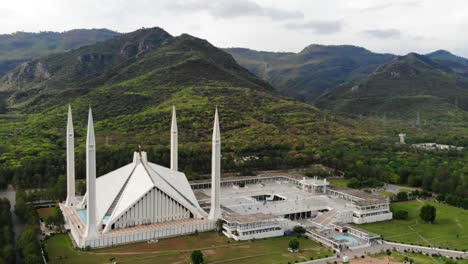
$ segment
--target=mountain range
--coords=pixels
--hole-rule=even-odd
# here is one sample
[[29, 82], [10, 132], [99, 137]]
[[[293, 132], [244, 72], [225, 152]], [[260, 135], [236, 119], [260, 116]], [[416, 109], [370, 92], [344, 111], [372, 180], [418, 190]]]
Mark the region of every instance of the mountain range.
[[[4, 107], [4, 116], [0, 115], [0, 121], [8, 121], [0, 130], [0, 137], [8, 139], [2, 149], [7, 151], [3, 153], [0, 163], [20, 153], [31, 158], [42, 153], [61, 153], [62, 136], [66, 118], [67, 103], [72, 105], [78, 142], [82, 145], [88, 107], [92, 105], [98, 144], [104, 149], [106, 143], [118, 146], [140, 145], [147, 146], [168, 146], [171, 109], [174, 104], [177, 109], [182, 154], [186, 151], [193, 153], [209, 153], [210, 135], [215, 107], [219, 107], [224, 148], [223, 153], [269, 153], [269, 159], [276, 159], [275, 164], [279, 165], [289, 159], [283, 156], [293, 149], [299, 150], [319, 140], [345, 133], [349, 136], [359, 132], [354, 123], [329, 115], [326, 120], [320, 111], [313, 106], [280, 96], [271, 85], [255, 76], [236, 62], [231, 55], [203, 40], [186, 34], [174, 37], [160, 28], [146, 28], [65, 52], [50, 54], [22, 64], [5, 75], [0, 82], [0, 102]], [[183, 165], [187, 170], [204, 169], [198, 161]], [[293, 157], [302, 157], [297, 153]]]
[[38, 33], [18, 32], [11, 34], [6, 34], [0, 35], [0, 77], [20, 64], [45, 55], [53, 53], [61, 52], [80, 47], [84, 45], [93, 44], [99, 41], [105, 40], [113, 37], [119, 35], [119, 33], [106, 29], [77, 29], [63, 32], [51, 32], [47, 31]]
[[418, 112], [423, 112], [428, 119], [460, 122], [468, 117], [467, 95], [468, 59], [454, 55], [447, 51], [440, 50], [424, 55], [413, 53], [403, 56], [373, 53], [363, 48], [348, 45], [335, 46], [311, 45], [298, 53], [281, 53], [257, 51], [240, 48], [233, 48], [225, 49], [242, 65], [261, 78], [271, 83], [280, 94], [313, 104], [320, 108], [349, 114], [364, 115], [372, 114], [376, 115], [407, 119], [415, 118]]
[[[67, 107], [71, 103], [75, 130], [77, 179], [85, 177], [84, 147], [88, 108], [92, 107], [96, 131], [98, 176], [130, 162], [132, 152], [140, 144], [151, 160], [165, 166], [169, 161], [170, 124], [172, 106], [176, 105], [179, 136], [179, 167], [191, 179], [198, 179], [210, 170], [211, 135], [215, 108], [219, 109], [222, 139], [223, 171], [252, 175], [250, 170], [295, 168], [320, 163], [346, 172], [346, 177], [373, 178], [394, 183], [406, 183], [408, 177], [420, 177], [419, 162], [424, 154], [414, 152], [409, 146], [395, 145], [398, 133], [405, 132], [409, 141], [420, 142], [432, 141], [465, 146], [468, 138], [466, 126], [466, 79], [460, 69], [464, 59], [436, 52], [437, 58], [415, 54], [400, 56], [373, 53], [362, 48], [347, 46], [310, 46], [299, 55], [280, 54], [322, 76], [318, 79], [311, 78], [306, 83], [322, 85], [313, 100], [298, 97], [301, 101], [291, 97], [298, 96], [294, 89], [302, 87], [304, 98], [308, 87], [297, 85], [289, 91], [279, 89], [276, 83], [263, 80], [237, 62], [234, 56], [202, 39], [186, 34], [173, 36], [159, 27], [142, 29], [81, 46], [32, 58], [4, 74], [0, 82], [0, 188], [11, 181], [18, 186], [35, 188], [55, 186], [59, 177], [65, 170], [65, 131]], [[466, 174], [462, 168], [465, 163], [463, 154], [450, 158], [450, 171], [455, 178]], [[425, 175], [435, 175], [445, 154], [434, 154], [431, 164], [425, 166]], [[420, 111], [423, 126], [418, 127], [404, 119], [415, 119], [415, 111]], [[295, 72], [298, 77], [307, 79], [307, 70]], [[438, 125], [425, 125], [429, 115]], [[264, 53], [265, 57], [280, 56], [275, 53]], [[274, 59], [279, 69], [281, 59]], [[332, 73], [341, 73], [340, 77], [334, 78]], [[323, 66], [315, 67], [313, 61]]]

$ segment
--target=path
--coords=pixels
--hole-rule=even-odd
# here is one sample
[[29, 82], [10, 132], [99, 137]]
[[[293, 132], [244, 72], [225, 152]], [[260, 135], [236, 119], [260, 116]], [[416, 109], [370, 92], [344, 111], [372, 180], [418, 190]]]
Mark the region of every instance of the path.
[[[14, 209], [16, 202], [16, 192], [13, 187], [12, 185], [8, 185], [7, 189], [3, 191], [0, 191], [0, 198], [6, 198], [10, 201], [12, 216], [13, 230], [15, 234], [15, 244], [18, 239], [24, 227], [23, 223], [20, 220], [14, 211]], [[17, 255], [16, 257], [17, 263], [23, 263], [18, 251], [17, 250]]]

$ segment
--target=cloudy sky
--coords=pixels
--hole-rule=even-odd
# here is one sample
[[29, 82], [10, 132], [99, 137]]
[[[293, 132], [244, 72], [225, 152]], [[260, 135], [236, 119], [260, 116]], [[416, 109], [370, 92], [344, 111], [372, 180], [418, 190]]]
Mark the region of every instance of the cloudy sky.
[[11, 33], [17, 31], [62, 31], [77, 28], [107, 28], [122, 32], [128, 32], [143, 27], [160, 26], [173, 35], [187, 33], [207, 40], [219, 47], [246, 47], [260, 50], [297, 52], [311, 43], [326, 44], [351, 44], [365, 47], [373, 51], [403, 54], [413, 51], [420, 53], [425, 53], [438, 49], [446, 49], [462, 56], [468, 57], [468, 1], [464, 0], [294, 0], [56, 0], [2, 0], [0, 7], [0, 33]]

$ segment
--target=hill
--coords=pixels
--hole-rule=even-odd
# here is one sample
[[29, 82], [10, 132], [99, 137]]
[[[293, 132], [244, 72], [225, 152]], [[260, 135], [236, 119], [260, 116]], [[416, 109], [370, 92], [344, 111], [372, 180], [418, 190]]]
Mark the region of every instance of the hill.
[[468, 59], [455, 55], [445, 50], [438, 50], [436, 51], [425, 55], [429, 58], [435, 61], [448, 67], [453, 71], [458, 74], [468, 78]]
[[324, 93], [332, 90], [339, 85], [362, 77], [373, 72], [378, 66], [392, 59], [395, 56], [388, 54], [379, 54], [373, 53], [363, 48], [349, 45], [333, 46], [318, 45], [314, 44], [304, 48], [300, 53], [283, 53], [256, 51], [242, 48], [230, 48], [225, 50], [234, 56], [235, 59], [243, 66], [259, 77], [271, 83], [281, 94], [295, 98], [299, 100], [311, 103], [318, 97]]
[[[102, 175], [131, 161], [131, 154], [140, 143], [151, 161], [167, 166], [169, 162], [170, 123], [172, 104], [177, 107], [179, 134], [179, 168], [191, 179], [201, 179], [210, 171], [212, 122], [215, 107], [219, 107], [222, 136], [222, 172], [242, 175], [252, 175], [252, 170], [283, 169], [306, 167], [313, 163], [319, 163], [344, 172], [347, 178], [357, 178], [364, 183], [382, 181], [420, 186], [425, 183], [424, 188], [451, 192], [459, 196], [467, 197], [465, 181], [467, 153], [418, 153], [408, 146], [395, 145], [396, 135], [403, 130], [408, 134], [408, 142], [426, 142], [427, 138], [437, 138], [438, 142], [466, 146], [468, 142], [466, 127], [449, 128], [440, 126], [426, 130], [415, 128], [400, 121], [389, 120], [384, 125], [379, 121], [363, 118], [346, 118], [320, 111], [312, 105], [279, 96], [270, 85], [259, 79], [237, 63], [231, 55], [215, 47], [205, 40], [188, 35], [172, 36], [160, 28], [149, 28], [121, 35], [111, 39], [65, 52], [44, 56], [22, 65], [9, 72], [0, 82], [0, 96], [4, 113], [0, 115], [0, 188], [11, 182], [20, 187], [49, 188], [43, 195], [53, 199], [62, 199], [66, 188], [65, 167], [65, 132], [67, 104], [72, 104], [76, 141], [76, 167], [78, 180], [85, 177], [84, 147], [87, 112], [90, 103], [93, 109], [97, 143], [97, 174]], [[432, 184], [434, 177], [443, 177], [447, 183], [460, 183], [444, 186]], [[448, 160], [444, 170], [440, 171], [440, 164]]]
[[[227, 156], [223, 168], [227, 170], [242, 170], [243, 166], [237, 160], [245, 155], [259, 156], [262, 160], [253, 160], [258, 168], [273, 168], [293, 164], [309, 163], [315, 157], [301, 153], [318, 139], [309, 135], [316, 135], [325, 138], [343, 132], [354, 134], [353, 123], [345, 120], [338, 122], [336, 117], [329, 115], [326, 120], [315, 107], [278, 96], [270, 85], [256, 77], [244, 68], [238, 65], [231, 55], [215, 47], [205, 40], [188, 35], [172, 36], [160, 28], [150, 28], [124, 34], [108, 40], [69, 51], [45, 56], [19, 66], [4, 77], [0, 85], [5, 113], [0, 118], [4, 124], [0, 129], [0, 137], [6, 139], [0, 146], [0, 173], [4, 164], [5, 173], [18, 184], [48, 184], [63, 172], [63, 139], [67, 104], [72, 103], [78, 144], [82, 145], [88, 105], [93, 107], [98, 144], [99, 174], [123, 164], [131, 158], [130, 154], [137, 144], [142, 144], [149, 153], [151, 160], [165, 164], [168, 160], [170, 113], [173, 104], [177, 107], [180, 136], [181, 168], [190, 174], [209, 171], [210, 157], [210, 139], [214, 107], [219, 106], [223, 139], [223, 152]], [[83, 177], [83, 148], [77, 146], [79, 177]], [[39, 178], [50, 174], [52, 170], [57, 172], [52, 178]]]
[[77, 29], [63, 32], [49, 32], [47, 31], [38, 33], [18, 32], [11, 34], [6, 34], [0, 35], [0, 77], [20, 64], [47, 54], [60, 52], [77, 48], [86, 45], [91, 44], [117, 36], [120, 33], [105, 29]]
[[418, 111], [428, 119], [433, 119], [439, 121], [449, 121], [464, 122], [467, 116], [468, 106], [468, 80], [456, 74], [446, 65], [432, 60], [425, 56], [411, 53], [405, 56], [398, 57], [380, 68], [374, 73], [367, 77], [349, 84], [342, 85], [333, 91], [321, 97], [315, 104], [319, 107], [340, 112], [368, 115], [376, 115], [407, 119], [415, 119]]

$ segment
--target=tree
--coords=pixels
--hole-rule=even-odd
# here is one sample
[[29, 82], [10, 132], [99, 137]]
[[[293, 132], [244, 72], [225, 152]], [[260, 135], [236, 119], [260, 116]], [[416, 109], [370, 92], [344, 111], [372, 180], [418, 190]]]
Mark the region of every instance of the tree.
[[302, 226], [298, 225], [293, 228], [293, 232], [297, 234], [297, 235], [301, 235], [305, 233], [306, 231], [306, 229]]
[[202, 264], [204, 263], [203, 254], [200, 250], [196, 250], [192, 252], [191, 256], [192, 264]]
[[408, 200], [408, 193], [404, 191], [399, 191], [401, 192], [398, 192], [397, 196], [397, 200], [400, 201], [404, 201]]
[[290, 241], [289, 244], [289, 248], [293, 250], [298, 250], [300, 245], [299, 241], [296, 239], [294, 239]]
[[435, 221], [436, 215], [436, 209], [434, 206], [430, 205], [426, 205], [422, 207], [420, 211], [420, 216], [422, 220], [429, 223], [433, 223]]
[[396, 219], [406, 220], [408, 217], [408, 212], [404, 210], [397, 210], [397, 211], [393, 213], [393, 218]]

